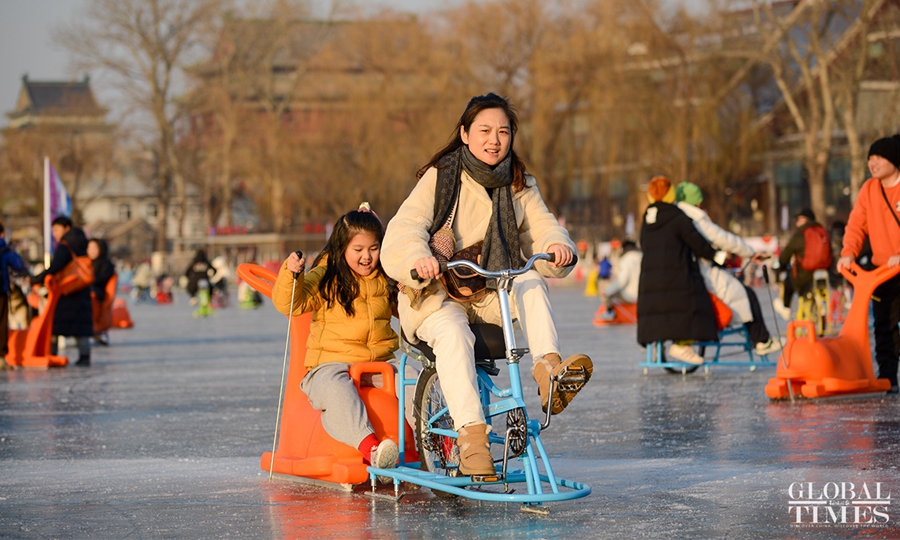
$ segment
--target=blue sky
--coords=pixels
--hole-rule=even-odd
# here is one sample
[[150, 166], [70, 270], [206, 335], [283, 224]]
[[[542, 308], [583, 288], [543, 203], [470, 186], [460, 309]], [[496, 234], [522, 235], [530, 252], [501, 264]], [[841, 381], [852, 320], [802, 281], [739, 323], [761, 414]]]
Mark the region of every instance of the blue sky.
[[[0, 0], [0, 111], [6, 113], [14, 108], [23, 75], [27, 73], [31, 80], [63, 80], [80, 79], [84, 74], [73, 72], [69, 66], [69, 57], [66, 51], [53, 43], [52, 34], [54, 29], [80, 15], [90, 0]], [[378, 4], [389, 6], [401, 11], [420, 12], [460, 4], [463, 0], [379, 0]], [[326, 0], [313, 0], [320, 9], [331, 4]], [[365, 0], [358, 0], [361, 5], [376, 4]], [[697, 4], [703, 0], [688, 0], [688, 4]], [[0, 122], [0, 126], [7, 124], [4, 117]], [[668, 0], [669, 3], [679, 3], [679, 0]]]

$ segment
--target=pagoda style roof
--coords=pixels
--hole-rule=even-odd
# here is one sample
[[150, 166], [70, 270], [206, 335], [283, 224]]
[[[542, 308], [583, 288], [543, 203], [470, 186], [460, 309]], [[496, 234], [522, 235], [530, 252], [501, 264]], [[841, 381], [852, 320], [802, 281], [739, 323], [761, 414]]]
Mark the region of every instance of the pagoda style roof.
[[99, 106], [91, 89], [88, 76], [80, 81], [32, 81], [25, 75], [22, 79], [22, 85], [14, 110], [6, 114], [10, 121], [9, 128], [16, 128], [39, 124], [71, 125], [76, 124], [103, 125], [107, 109]]

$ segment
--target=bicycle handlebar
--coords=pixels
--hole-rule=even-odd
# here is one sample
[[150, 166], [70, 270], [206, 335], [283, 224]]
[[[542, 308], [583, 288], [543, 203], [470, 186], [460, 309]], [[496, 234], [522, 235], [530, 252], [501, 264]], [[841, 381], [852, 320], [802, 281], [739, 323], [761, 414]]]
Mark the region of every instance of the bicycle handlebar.
[[[513, 277], [521, 275], [531, 270], [537, 260], [546, 260], [551, 263], [555, 261], [555, 254], [551, 253], [537, 253], [530, 258], [521, 269], [508, 269], [496, 271], [490, 271], [483, 268], [472, 262], [465, 260], [452, 261], [439, 263], [441, 274], [451, 269], [459, 267], [465, 267], [482, 276], [488, 278], [500, 278], [509, 276]], [[419, 275], [416, 269], [411, 269], [410, 276], [417, 281], [424, 281]], [[574, 266], [578, 262], [578, 258], [577, 254], [573, 254], [573, 260], [568, 267]]]

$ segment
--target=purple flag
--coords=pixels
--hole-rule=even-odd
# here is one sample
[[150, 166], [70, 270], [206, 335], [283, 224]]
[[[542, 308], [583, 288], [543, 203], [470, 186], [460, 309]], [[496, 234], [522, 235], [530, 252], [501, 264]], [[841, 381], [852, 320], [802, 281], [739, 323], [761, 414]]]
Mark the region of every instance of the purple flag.
[[51, 224], [54, 219], [61, 216], [71, 217], [71, 199], [61, 179], [50, 162], [49, 158], [45, 157], [44, 170], [44, 235], [45, 257], [45, 266], [49, 266], [49, 260], [57, 242], [51, 237]]

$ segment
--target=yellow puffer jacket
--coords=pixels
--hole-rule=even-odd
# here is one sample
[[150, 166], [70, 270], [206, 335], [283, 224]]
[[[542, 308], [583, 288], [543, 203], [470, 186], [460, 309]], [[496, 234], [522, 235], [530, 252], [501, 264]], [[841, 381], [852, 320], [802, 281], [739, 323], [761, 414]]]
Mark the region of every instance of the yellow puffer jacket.
[[[388, 290], [387, 280], [379, 270], [358, 279], [360, 292], [353, 305], [355, 314], [350, 318], [339, 304], [328, 308], [318, 289], [319, 284], [325, 273], [325, 265], [319, 265], [298, 279], [292, 312], [295, 316], [313, 311], [313, 315], [304, 366], [311, 368], [326, 362], [345, 362], [349, 363], [392, 360], [399, 345], [397, 335], [390, 326], [391, 320], [390, 296], [397, 293]], [[293, 277], [284, 262], [278, 274], [273, 290], [272, 299], [277, 310], [286, 315], [289, 311]]]

